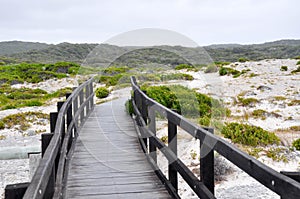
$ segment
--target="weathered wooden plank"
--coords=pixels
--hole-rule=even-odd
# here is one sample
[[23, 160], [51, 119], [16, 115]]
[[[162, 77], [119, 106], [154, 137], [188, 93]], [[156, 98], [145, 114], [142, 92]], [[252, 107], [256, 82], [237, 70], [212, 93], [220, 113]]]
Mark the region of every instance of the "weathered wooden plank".
[[70, 163], [66, 193], [66, 198], [157, 198], [170, 198], [170, 197], [164, 186], [155, 174], [148, 162], [146, 157], [140, 147], [132, 120], [125, 112], [125, 99], [118, 100], [96, 106], [93, 112], [85, 123], [79, 134], [73, 156]]

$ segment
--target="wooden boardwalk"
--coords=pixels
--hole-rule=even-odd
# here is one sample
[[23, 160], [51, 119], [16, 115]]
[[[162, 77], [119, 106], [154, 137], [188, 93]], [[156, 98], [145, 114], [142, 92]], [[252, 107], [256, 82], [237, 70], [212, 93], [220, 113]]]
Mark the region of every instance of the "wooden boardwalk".
[[73, 156], [70, 163], [68, 178], [66, 188], [66, 198], [108, 198], [112, 199], [117, 198], [170, 198], [170, 197], [164, 186], [155, 174], [148, 163], [146, 158], [140, 147], [133, 123], [132, 119], [125, 113], [125, 105], [126, 98], [123, 98], [95, 106], [94, 110], [82, 128], [77, 139]]

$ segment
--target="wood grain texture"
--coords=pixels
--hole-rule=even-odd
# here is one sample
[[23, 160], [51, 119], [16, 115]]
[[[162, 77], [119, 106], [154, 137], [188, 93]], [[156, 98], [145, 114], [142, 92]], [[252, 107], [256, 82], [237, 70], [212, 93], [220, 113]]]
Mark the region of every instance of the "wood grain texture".
[[108, 198], [112, 199], [117, 198], [171, 198], [167, 191], [150, 166], [143, 152], [140, 147], [132, 120], [125, 112], [125, 105], [126, 98], [119, 99], [96, 106], [93, 112], [88, 119], [81, 130], [77, 139], [74, 153], [70, 162], [70, 167], [66, 189], [66, 198]]

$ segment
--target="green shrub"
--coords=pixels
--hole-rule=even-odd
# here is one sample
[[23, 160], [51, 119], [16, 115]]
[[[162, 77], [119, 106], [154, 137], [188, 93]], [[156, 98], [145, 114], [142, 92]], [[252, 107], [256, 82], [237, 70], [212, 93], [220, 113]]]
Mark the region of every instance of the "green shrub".
[[256, 109], [258, 110], [254, 110], [252, 113], [253, 116], [257, 118], [260, 117], [265, 118], [267, 113], [266, 111], [261, 109]]
[[232, 123], [228, 123], [230, 124], [226, 124], [225, 128], [224, 126], [221, 132], [224, 136], [226, 138], [227, 138], [231, 139], [234, 143], [238, 143], [246, 145], [255, 146], [261, 145], [278, 144], [280, 140], [279, 139], [274, 133], [271, 133], [259, 127], [255, 126], [252, 126], [245, 124], [234, 123], [236, 122]]
[[233, 75], [234, 78], [239, 77], [241, 74], [241, 72], [237, 70], [231, 68], [225, 67], [221, 67], [219, 70], [219, 74], [220, 76], [229, 75]]
[[283, 71], [287, 71], [288, 70], [288, 66], [281, 66], [280, 70]]
[[213, 73], [218, 71], [218, 67], [216, 65], [212, 64], [208, 66], [207, 67], [204, 71], [206, 73]]
[[300, 65], [300, 61], [299, 60], [296, 64], [296, 65]]
[[195, 67], [191, 65], [185, 64], [180, 64], [176, 66], [175, 69], [176, 70], [189, 69], [195, 69]]
[[125, 104], [126, 110], [127, 113], [132, 116], [134, 113], [133, 104], [132, 103], [132, 99], [128, 99], [130, 100], [127, 100]]
[[207, 126], [206, 127], [210, 126], [210, 118], [206, 116], [202, 117], [199, 119], [199, 124], [203, 126]]
[[241, 105], [246, 106], [248, 106], [256, 103], [259, 101], [255, 98], [243, 98], [239, 96], [238, 95], [238, 100]]
[[298, 66], [297, 69], [292, 71], [291, 73], [295, 73], [300, 72], [300, 66]]
[[101, 98], [106, 98], [109, 94], [109, 90], [105, 87], [98, 87], [95, 92], [96, 97]]
[[0, 130], [1, 130], [5, 128], [5, 124], [1, 119], [0, 121]]
[[242, 57], [238, 59], [238, 62], [243, 62], [241, 63], [249, 61], [249, 59]]
[[293, 140], [292, 146], [296, 148], [296, 150], [300, 150], [300, 137], [298, 140], [297, 138], [294, 142]]

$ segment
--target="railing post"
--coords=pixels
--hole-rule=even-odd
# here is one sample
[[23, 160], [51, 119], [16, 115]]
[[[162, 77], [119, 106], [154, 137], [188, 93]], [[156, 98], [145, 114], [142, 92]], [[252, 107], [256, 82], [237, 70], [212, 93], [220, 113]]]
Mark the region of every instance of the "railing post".
[[[53, 168], [52, 166], [52, 171], [50, 175], [49, 180], [46, 187], [44, 195], [44, 199], [51, 199], [53, 195], [55, 187], [55, 176], [56, 170], [55, 165]], [[42, 157], [43, 157], [48, 146], [49, 145], [54, 134], [52, 133], [45, 133], [41, 135], [42, 137]]]
[[[300, 172], [294, 172], [280, 171], [280, 173], [296, 181], [300, 183]], [[287, 199], [289, 198], [285, 196], [281, 196], [281, 199]]]
[[[93, 81], [92, 80], [89, 86], [90, 88], [90, 95], [93, 94]], [[91, 109], [93, 109], [94, 105], [94, 99], [95, 98], [91, 97], [90, 102]]]
[[[77, 134], [78, 121], [78, 117], [76, 118], [75, 116], [77, 112], [78, 108], [78, 96], [75, 96], [75, 99], [73, 99], [73, 109], [74, 119], [73, 117], [75, 127], [74, 130], [74, 135], [72, 136], [76, 136]], [[77, 88], [75, 87], [72, 89], [74, 90]]]
[[51, 112], [50, 115], [50, 132], [53, 133], [54, 133], [57, 120], [58, 114], [58, 112]]
[[[147, 120], [148, 116], [147, 109], [147, 105], [145, 101], [145, 99], [141, 98], [141, 113], [142, 117], [145, 122], [146, 126], [147, 124]], [[147, 152], [149, 152], [148, 139], [145, 134], [141, 135], [144, 136], [143, 141], [144, 143], [147, 148]]]
[[[210, 191], [213, 195], [214, 193], [214, 150], [212, 150], [212, 146], [206, 146], [208, 145], [204, 142], [203, 141], [205, 140], [200, 140], [200, 179], [204, 184]], [[214, 129], [212, 128], [206, 128], [206, 130], [213, 134], [214, 134]]]
[[86, 107], [85, 105], [86, 117], [89, 113], [90, 107], [90, 104], [88, 100], [87, 100], [89, 96], [89, 85], [86, 85], [85, 88], [85, 95]]
[[[69, 107], [67, 110], [67, 133], [69, 130], [70, 127], [71, 129], [71, 125], [70, 125], [72, 121], [73, 117], [72, 113], [73, 107], [72, 107], [73, 105], [72, 100]], [[71, 132], [70, 130], [70, 135], [66, 135], [70, 137], [69, 140], [68, 147], [68, 151], [70, 148], [72, 143], [73, 133], [73, 128], [74, 130], [73, 126]], [[67, 93], [66, 96], [66, 101], [69, 98], [72, 93]]]
[[5, 188], [5, 199], [22, 199], [30, 183], [17, 183], [19, 184], [15, 184], [7, 185]]
[[[156, 127], [155, 112], [153, 108], [151, 107], [149, 107], [149, 129], [154, 135], [155, 137], [156, 135]], [[150, 138], [149, 141], [149, 149], [150, 155], [156, 164], [157, 162], [157, 155], [156, 151], [157, 151], [156, 147], [151, 141], [150, 143]]]
[[[176, 158], [172, 161], [176, 161], [177, 158], [177, 125], [172, 122], [173, 121], [168, 120], [168, 146], [172, 151], [175, 154]], [[169, 180], [174, 188], [175, 188], [176, 192], [178, 192], [178, 174], [176, 170], [173, 166], [173, 162], [171, 162], [169, 161], [168, 171], [169, 173]]]
[[[79, 98], [80, 106], [84, 103], [84, 94], [82, 89], [79, 94]], [[80, 125], [82, 125], [84, 121], [84, 109], [83, 109], [80, 114]]]

